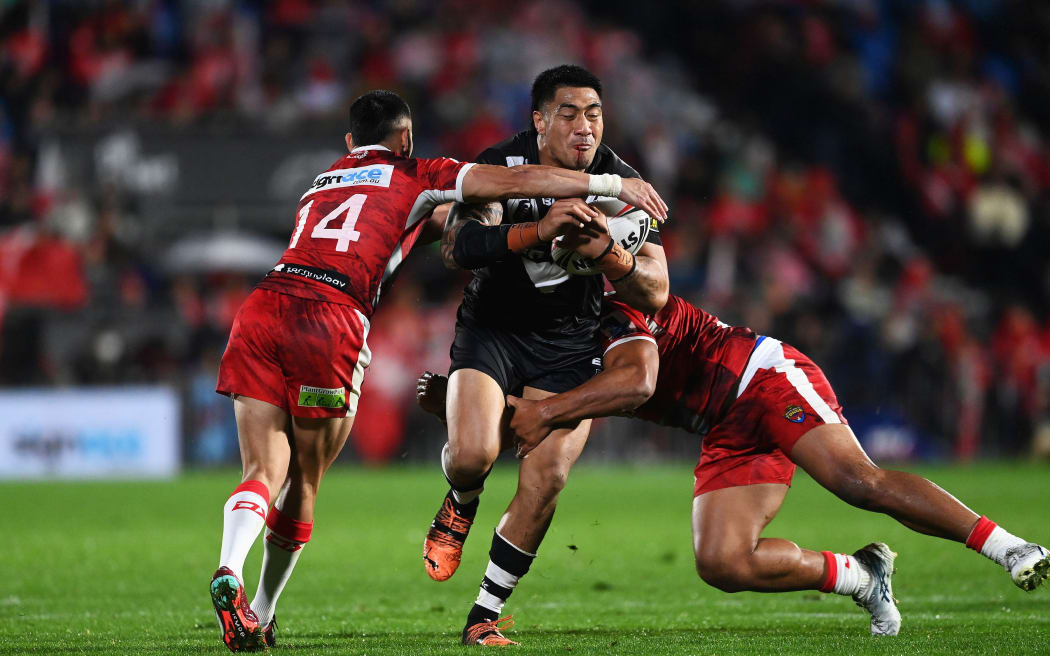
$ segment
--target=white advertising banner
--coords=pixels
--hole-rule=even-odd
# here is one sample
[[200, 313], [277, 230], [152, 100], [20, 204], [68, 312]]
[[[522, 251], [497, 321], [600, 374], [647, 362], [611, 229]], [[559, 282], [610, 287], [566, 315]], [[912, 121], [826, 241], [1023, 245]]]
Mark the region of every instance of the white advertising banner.
[[37, 388], [0, 391], [0, 478], [100, 478], [104, 477], [151, 478], [173, 476], [179, 469], [180, 406], [178, 397], [174, 390], [164, 387], [137, 387], [79, 388]]

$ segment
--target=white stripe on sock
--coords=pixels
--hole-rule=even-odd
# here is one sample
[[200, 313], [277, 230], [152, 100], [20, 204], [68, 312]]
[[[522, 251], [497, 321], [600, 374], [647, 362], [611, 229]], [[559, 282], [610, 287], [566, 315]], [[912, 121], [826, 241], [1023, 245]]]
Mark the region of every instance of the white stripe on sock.
[[505, 602], [506, 601], [498, 597], [489, 593], [483, 589], [481, 589], [475, 603], [498, 614], [502, 611]]
[[485, 576], [498, 585], [505, 588], [512, 589], [516, 587], [519, 577], [510, 574], [494, 563], [490, 561], [486, 570]]

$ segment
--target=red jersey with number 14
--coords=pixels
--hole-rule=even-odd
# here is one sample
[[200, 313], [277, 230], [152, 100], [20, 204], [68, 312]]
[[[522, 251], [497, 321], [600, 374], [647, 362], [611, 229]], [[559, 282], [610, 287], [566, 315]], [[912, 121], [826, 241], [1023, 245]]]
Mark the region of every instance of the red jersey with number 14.
[[357, 147], [318, 176], [300, 200], [295, 225], [289, 246], [275, 268], [257, 287], [291, 295], [358, 307], [367, 316], [371, 316], [378, 301], [383, 284], [391, 278], [416, 241], [425, 223], [424, 218], [439, 204], [462, 200], [463, 177], [471, 165], [447, 158], [419, 159], [402, 157], [381, 146]]
[[652, 319], [647, 320], [641, 313], [620, 302], [609, 299], [604, 300], [600, 327], [604, 352], [631, 339], [650, 339], [656, 342], [659, 353], [659, 370], [656, 388], [651, 398], [632, 413], [636, 418], [681, 428], [704, 436], [722, 417], [727, 408], [736, 398], [737, 387], [756, 341], [756, 335], [749, 328], [728, 326], [712, 315], [676, 296], [670, 294], [667, 303]]

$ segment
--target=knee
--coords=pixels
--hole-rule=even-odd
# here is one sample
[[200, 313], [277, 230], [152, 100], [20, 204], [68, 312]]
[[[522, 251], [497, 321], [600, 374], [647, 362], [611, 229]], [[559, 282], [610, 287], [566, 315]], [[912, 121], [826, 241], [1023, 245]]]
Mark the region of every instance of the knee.
[[555, 502], [559, 494], [566, 486], [569, 474], [569, 467], [558, 464], [551, 464], [538, 469], [531, 471], [524, 481], [527, 486], [535, 491], [536, 496], [546, 503], [550, 504]]
[[251, 480], [259, 481], [268, 489], [271, 500], [275, 499], [288, 474], [288, 470], [287, 466], [279, 466], [272, 463], [260, 463], [244, 463], [242, 470], [242, 483]]
[[697, 552], [695, 562], [697, 573], [704, 582], [722, 591], [731, 593], [750, 589], [751, 570], [748, 558], [732, 554], [728, 554], [714, 550]]
[[490, 468], [499, 453], [481, 444], [458, 444], [454, 446], [450, 445], [445, 469], [448, 476], [458, 482], [473, 481], [480, 479]]

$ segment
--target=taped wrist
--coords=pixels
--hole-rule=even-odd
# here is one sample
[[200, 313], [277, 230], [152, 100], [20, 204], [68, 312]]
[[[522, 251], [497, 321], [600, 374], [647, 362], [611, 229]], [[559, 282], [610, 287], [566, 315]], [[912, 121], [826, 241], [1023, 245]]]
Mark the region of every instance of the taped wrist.
[[461, 267], [465, 269], [477, 269], [494, 263], [506, 256], [510, 251], [508, 244], [509, 225], [486, 226], [476, 221], [469, 221], [460, 229], [455, 242], [452, 253], [454, 261]]
[[589, 191], [591, 195], [615, 198], [619, 196], [622, 190], [622, 180], [621, 176], [614, 174], [591, 174], [589, 178]]
[[619, 282], [629, 276], [635, 271], [636, 263], [634, 255], [624, 249], [614, 241], [611, 248], [607, 249], [605, 253], [595, 260], [600, 271], [608, 278], [611, 283]]

